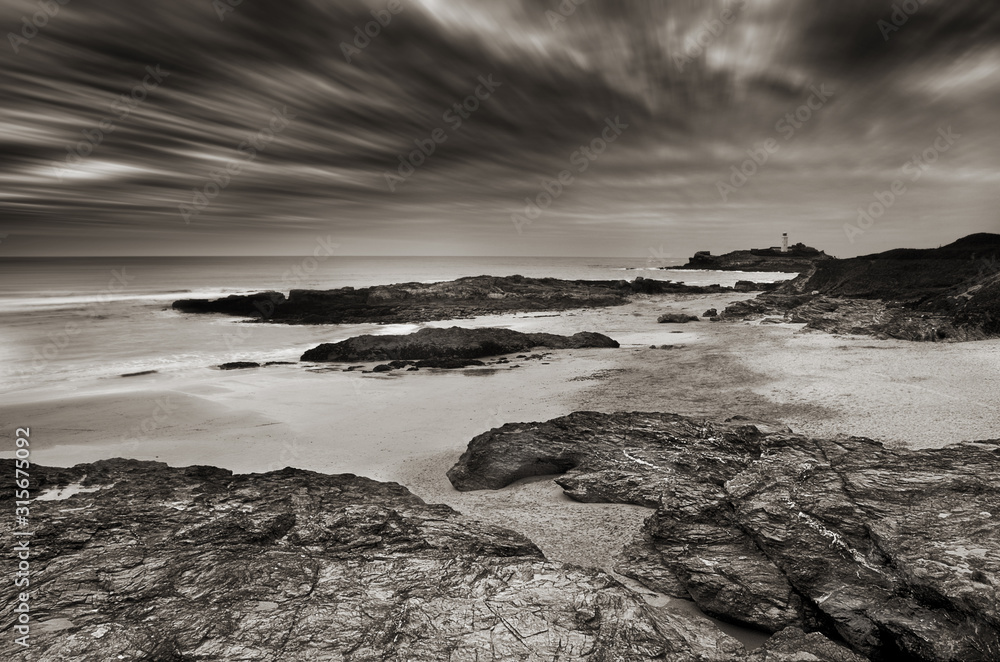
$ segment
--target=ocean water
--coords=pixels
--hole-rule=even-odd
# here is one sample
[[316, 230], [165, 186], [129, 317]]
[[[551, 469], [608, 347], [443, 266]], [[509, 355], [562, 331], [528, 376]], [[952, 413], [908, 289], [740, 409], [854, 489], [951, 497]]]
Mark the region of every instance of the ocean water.
[[357, 334], [400, 332], [391, 325], [328, 325], [308, 327], [247, 324], [229, 316], [180, 314], [169, 308], [179, 298], [209, 298], [263, 290], [326, 289], [406, 282], [431, 282], [485, 274], [603, 280], [641, 277], [671, 280], [697, 285], [716, 283], [730, 285], [741, 279], [768, 281], [790, 277], [786, 274], [670, 270], [684, 261], [613, 258], [328, 257], [320, 258], [269, 257], [6, 258], [0, 261], [0, 393], [54, 387], [72, 392], [75, 384], [96, 379], [115, 379], [121, 374], [150, 370], [164, 372], [209, 368], [222, 362], [240, 360], [296, 360], [304, 350], [320, 342], [334, 342]]

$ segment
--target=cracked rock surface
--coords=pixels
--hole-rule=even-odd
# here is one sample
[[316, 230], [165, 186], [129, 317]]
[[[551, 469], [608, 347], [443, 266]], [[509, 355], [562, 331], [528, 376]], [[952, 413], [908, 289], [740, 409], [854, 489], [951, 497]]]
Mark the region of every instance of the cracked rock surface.
[[[196, 661], [307, 660], [369, 661], [578, 660], [776, 661], [808, 649], [809, 658], [833, 662], [856, 660], [843, 648], [790, 629], [763, 649], [749, 652], [707, 620], [664, 607], [650, 606], [603, 571], [549, 562], [529, 540], [509, 530], [476, 522], [443, 505], [428, 505], [401, 486], [348, 475], [326, 475], [295, 469], [241, 476], [213, 467], [172, 468], [160, 463], [117, 459], [65, 469], [32, 466], [33, 498], [31, 517], [31, 647], [23, 650], [9, 635], [0, 640], [0, 659], [43, 661]], [[13, 630], [15, 600], [6, 600], [1, 619], [5, 633]], [[0, 461], [13, 476], [13, 460]]]
[[633, 503], [657, 509], [623, 557], [619, 571], [659, 591], [680, 597], [686, 592], [706, 613], [773, 632], [793, 627], [837, 637], [871, 660], [983, 661], [1000, 659], [1000, 531], [1000, 440], [964, 443], [936, 450], [896, 451], [866, 438], [814, 439], [797, 435], [787, 428], [735, 418], [720, 423], [668, 414], [579, 412], [543, 423], [508, 424], [476, 437], [448, 476], [459, 490], [497, 489], [525, 476], [561, 473], [557, 481], [570, 497], [579, 501]]

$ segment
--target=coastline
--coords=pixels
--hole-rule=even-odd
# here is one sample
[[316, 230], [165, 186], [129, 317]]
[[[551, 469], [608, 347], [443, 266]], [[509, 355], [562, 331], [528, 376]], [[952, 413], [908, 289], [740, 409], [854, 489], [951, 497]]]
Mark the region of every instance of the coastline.
[[[1000, 386], [1000, 340], [941, 345], [802, 332], [803, 325], [715, 322], [700, 318], [704, 311], [755, 295], [727, 293], [711, 295], [639, 295], [623, 306], [442, 321], [413, 326], [505, 327], [524, 332], [575, 333], [583, 330], [604, 333], [621, 343], [621, 348], [556, 350], [537, 360], [461, 370], [378, 373], [343, 372], [341, 366], [297, 364], [229, 371], [206, 368], [93, 381], [71, 395], [59, 389], [0, 407], [0, 414], [33, 426], [33, 463], [64, 467], [114, 457], [161, 461], [172, 466], [211, 465], [242, 473], [273, 471], [289, 466], [330, 474], [348, 473], [401, 484], [429, 504], [445, 504], [473, 519], [511, 529], [528, 537], [551, 561], [603, 569], [650, 604], [694, 618], [707, 618], [693, 603], [656, 593], [615, 571], [619, 556], [653, 510], [636, 505], [573, 502], [549, 476], [527, 478], [500, 490], [457, 492], [445, 476], [474, 436], [505, 423], [543, 421], [577, 411], [660, 411], [721, 420], [736, 415], [780, 422], [803, 434], [818, 436], [857, 435], [917, 449], [994, 436], [1000, 417], [981, 397]], [[711, 618], [715, 626], [752, 649], [762, 644], [767, 635]], [[696, 323], [660, 324], [655, 320], [666, 311], [699, 317]]]
[[262, 472], [290, 466], [327, 473], [351, 473], [403, 484], [429, 503], [446, 503], [468, 515], [514, 528], [531, 537], [552, 559], [605, 567], [646, 515], [641, 508], [576, 504], [549, 481], [536, 479], [495, 493], [458, 493], [444, 475], [474, 436], [504, 423], [542, 421], [576, 411], [662, 411], [714, 419], [738, 415], [783, 422], [801, 433], [820, 436], [859, 435], [918, 449], [995, 436], [1000, 417], [982, 395], [1000, 390], [1000, 340], [941, 345], [802, 332], [797, 324], [718, 323], [656, 324], [660, 312], [680, 312], [700, 316], [705, 310], [752, 296], [728, 294], [639, 296], [625, 306], [429, 323], [425, 326], [502, 326], [525, 332], [573, 333], [592, 329], [620, 341], [621, 349], [556, 350], [542, 361], [511, 362], [510, 366], [410, 373], [364, 374], [341, 372], [339, 368], [283, 365], [227, 373], [210, 368], [96, 381], [70, 395], [60, 390], [30, 401], [22, 397], [0, 408], [10, 420], [27, 421], [41, 433], [32, 459], [41, 465], [66, 466], [118, 456], [162, 461], [173, 466], [209, 464], [241, 472]]

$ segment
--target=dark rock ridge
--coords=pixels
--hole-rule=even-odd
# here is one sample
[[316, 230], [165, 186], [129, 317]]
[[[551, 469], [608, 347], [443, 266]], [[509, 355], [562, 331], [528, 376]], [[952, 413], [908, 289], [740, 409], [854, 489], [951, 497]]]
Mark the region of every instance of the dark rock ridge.
[[789, 321], [807, 323], [808, 328], [835, 333], [861, 334], [920, 341], [969, 341], [1000, 336], [1000, 235], [983, 233], [969, 236], [937, 249], [900, 249], [849, 259], [818, 262], [813, 270], [752, 301], [738, 302], [723, 312], [723, 318], [740, 319], [779, 315]]
[[735, 418], [720, 423], [669, 414], [579, 412], [544, 423], [508, 424], [476, 437], [447, 476], [458, 490], [497, 489], [526, 476], [561, 473], [556, 482], [578, 501], [629, 503], [656, 508], [618, 570], [661, 592], [692, 597], [706, 613], [773, 632], [790, 625], [840, 638], [869, 659], [971, 662], [1000, 659], [1000, 440], [964, 443], [937, 450], [897, 451], [865, 438], [815, 439], [797, 435], [786, 428]]
[[[527, 351], [535, 347], [561, 349], [595, 347], [602, 348], [618, 348], [619, 343], [599, 333], [583, 332], [568, 336], [543, 333], [525, 333], [503, 328], [451, 328], [425, 328], [406, 335], [366, 335], [354, 337], [337, 343], [325, 343], [307, 351], [300, 358], [304, 361], [340, 362], [437, 359], [471, 359]], [[418, 362], [417, 367], [440, 367], [429, 363], [421, 366]]]
[[[263, 321], [292, 324], [358, 323], [405, 323], [464, 318], [493, 314], [612, 306], [626, 304], [631, 296], [642, 294], [708, 294], [730, 292], [735, 289], [721, 286], [690, 286], [665, 280], [637, 278], [633, 280], [563, 280], [551, 278], [502, 277], [478, 276], [437, 283], [409, 283], [361, 288], [348, 287], [331, 290], [292, 290], [287, 297], [280, 292], [266, 292], [249, 295], [234, 295], [214, 300], [185, 299], [173, 302], [172, 309], [190, 313], [216, 313], [257, 318]], [[754, 289], [767, 291], [774, 284], [760, 284]]]
[[772, 272], [799, 273], [811, 271], [813, 266], [819, 262], [835, 259], [819, 250], [799, 243], [789, 247], [788, 252], [782, 253], [779, 248], [752, 249], [737, 251], [715, 256], [708, 251], [697, 252], [686, 264], [678, 269], [720, 270], [727, 271]]
[[217, 367], [222, 370], [233, 370], [255, 368], [261, 367], [261, 364], [257, 362], [242, 361], [226, 362]]
[[[32, 466], [33, 487], [44, 490], [81, 483], [91, 491], [60, 500], [37, 500], [31, 504], [30, 649], [14, 643], [15, 599], [3, 602], [0, 659], [52, 662], [71, 660], [122, 660], [231, 662], [237, 660], [468, 662], [483, 660], [728, 661], [763, 662], [793, 659], [858, 662], [845, 648], [793, 629], [780, 633], [752, 654], [707, 621], [673, 610], [649, 606], [603, 571], [548, 562], [529, 540], [511, 531], [472, 520], [443, 505], [428, 505], [401, 486], [348, 475], [332, 476], [294, 469], [242, 476], [211, 467], [172, 468], [160, 463], [117, 459], [65, 469]], [[11, 512], [14, 490], [4, 490], [0, 501]], [[14, 475], [14, 460], [0, 460], [4, 473]], [[13, 518], [6, 518], [0, 526], [9, 541]]]
[[695, 322], [699, 321], [699, 317], [680, 313], [666, 313], [659, 316], [657, 320], [658, 323], [682, 323]]

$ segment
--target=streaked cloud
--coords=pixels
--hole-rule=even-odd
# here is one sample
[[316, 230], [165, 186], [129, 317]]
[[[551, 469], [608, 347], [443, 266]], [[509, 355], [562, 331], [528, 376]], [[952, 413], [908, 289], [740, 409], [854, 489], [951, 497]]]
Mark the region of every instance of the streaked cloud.
[[[1000, 163], [996, 116], [1000, 95], [1000, 17], [982, 2], [930, 0], [886, 41], [877, 23], [892, 13], [892, 1], [749, 0], [725, 26], [717, 21], [734, 2], [586, 0], [554, 27], [545, 12], [559, 11], [557, 0], [399, 0], [404, 8], [348, 64], [340, 47], [387, 5], [379, 0], [245, 0], [220, 20], [209, 0], [71, 0], [17, 51], [4, 43], [0, 76], [0, 232], [11, 233], [2, 250], [50, 253], [93, 251], [129, 253], [248, 250], [286, 252], [307, 251], [316, 233], [339, 235], [347, 252], [518, 254], [614, 253], [645, 257], [649, 247], [674, 242], [678, 253], [769, 243], [781, 231], [841, 255], [857, 252], [840, 230], [879, 185], [947, 125], [966, 136], [887, 219], [884, 232], [869, 232], [862, 253], [902, 244], [936, 245], [963, 233], [1000, 228], [990, 201]], [[524, 236], [517, 234], [509, 216], [598, 134], [606, 117], [620, 116], [631, 126]], [[835, 91], [833, 97], [729, 203], [720, 199], [715, 186], [755, 143], [776, 136], [775, 124], [823, 82]], [[240, 145], [265, 128], [274, 108], [288, 107], [295, 117], [189, 225], [178, 211], [214, 171], [241, 157]], [[448, 136], [404, 184], [390, 193], [384, 178], [419, 141], [441, 127]], [[444, 113], [474, 92], [479, 76], [492, 76], [502, 84], [458, 129], [450, 130]], [[0, 28], [16, 35], [40, 5], [17, 0], [0, 5]], [[76, 145], [109, 119], [114, 123], [87, 156], [68, 164]], [[170, 74], [138, 100], [132, 93], [150, 66]], [[699, 38], [705, 43], [697, 57], [679, 67], [677, 55]]]

